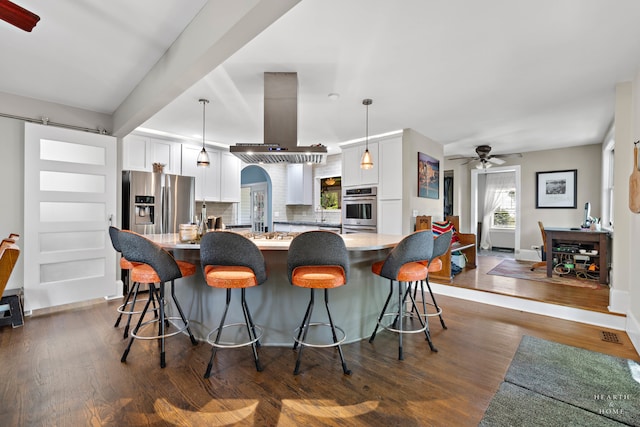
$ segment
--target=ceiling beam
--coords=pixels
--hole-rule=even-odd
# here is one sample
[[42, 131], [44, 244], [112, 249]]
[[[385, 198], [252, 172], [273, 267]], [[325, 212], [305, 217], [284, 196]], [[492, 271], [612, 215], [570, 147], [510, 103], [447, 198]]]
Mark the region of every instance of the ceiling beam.
[[167, 105], [178, 96], [221, 64], [234, 53], [297, 4], [301, 0], [262, 0], [240, 1], [209, 0], [173, 44], [116, 110], [113, 115], [113, 136], [124, 137]]

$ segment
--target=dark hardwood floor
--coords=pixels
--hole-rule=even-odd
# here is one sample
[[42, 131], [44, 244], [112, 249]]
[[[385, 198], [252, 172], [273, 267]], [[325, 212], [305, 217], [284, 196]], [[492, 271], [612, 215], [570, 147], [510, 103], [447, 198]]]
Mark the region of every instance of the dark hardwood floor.
[[135, 343], [125, 365], [119, 360], [126, 343], [122, 338], [122, 328], [113, 328], [118, 301], [98, 302], [27, 318], [22, 328], [0, 328], [0, 419], [5, 426], [54, 425], [58, 426], [223, 425], [268, 426], [476, 426], [503, 378], [522, 336], [531, 335], [616, 356], [640, 360], [625, 333], [616, 331], [620, 344], [603, 341], [600, 336], [603, 328], [441, 296], [437, 299], [443, 310], [448, 329], [444, 331], [436, 319], [430, 319], [432, 337], [440, 352], [430, 352], [422, 334], [405, 336], [405, 361], [397, 360], [397, 336], [387, 331], [380, 332], [372, 345], [366, 340], [343, 346], [346, 359], [354, 374], [343, 376], [337, 353], [334, 349], [305, 349], [300, 376], [292, 375], [296, 353], [289, 348], [263, 347], [259, 350], [264, 372], [256, 372], [249, 348], [219, 351], [210, 380], [203, 376], [211, 346], [201, 343], [194, 347], [185, 335], [167, 339], [167, 368], [160, 369], [158, 345], [153, 341]]

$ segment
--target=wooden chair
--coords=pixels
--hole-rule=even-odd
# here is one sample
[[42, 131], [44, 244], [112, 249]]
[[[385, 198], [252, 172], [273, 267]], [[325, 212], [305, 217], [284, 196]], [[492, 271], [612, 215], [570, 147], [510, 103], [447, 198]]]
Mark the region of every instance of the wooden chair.
[[547, 265], [546, 258], [546, 235], [542, 221], [538, 221], [538, 223], [542, 236], [543, 244], [541, 248], [541, 255], [542, 261], [534, 263], [531, 268], [531, 271], [533, 271], [537, 268], [541, 267], [545, 267], [545, 269]]
[[20, 249], [15, 243], [20, 236], [12, 233], [8, 238], [4, 239], [0, 245], [0, 306], [8, 305], [8, 310], [0, 311], [0, 326], [11, 324], [14, 328], [23, 325], [23, 318], [19, 295], [15, 294], [11, 295], [3, 296], [7, 284], [20, 254]]

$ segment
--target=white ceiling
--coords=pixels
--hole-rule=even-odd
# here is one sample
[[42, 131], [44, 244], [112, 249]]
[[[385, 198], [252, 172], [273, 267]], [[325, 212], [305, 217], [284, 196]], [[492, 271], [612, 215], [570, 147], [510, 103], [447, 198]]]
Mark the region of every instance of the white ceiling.
[[[369, 111], [369, 135], [410, 128], [445, 145], [445, 155], [472, 155], [474, 146], [489, 143], [497, 154], [599, 143], [613, 120], [615, 83], [631, 80], [640, 68], [640, 2], [636, 0], [453, 0], [447, 1], [425, 0], [303, 0], [209, 74], [139, 126], [187, 138], [202, 138], [202, 108], [197, 99], [208, 98], [206, 140], [228, 144], [243, 142], [262, 142], [263, 78], [264, 71], [297, 71], [299, 83], [299, 142], [304, 145], [322, 143], [333, 149], [340, 143], [365, 136], [365, 109], [361, 99], [373, 98]], [[42, 17], [32, 33], [26, 33], [0, 21], [0, 91], [112, 114], [143, 78], [207, 1], [203, 0], [110, 0], [58, 1], [13, 0]], [[332, 102], [327, 94], [340, 93], [340, 98]]]

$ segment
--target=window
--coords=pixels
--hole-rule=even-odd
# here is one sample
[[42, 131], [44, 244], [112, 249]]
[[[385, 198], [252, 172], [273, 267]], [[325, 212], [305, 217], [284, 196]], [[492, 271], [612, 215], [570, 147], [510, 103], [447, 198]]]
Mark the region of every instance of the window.
[[516, 221], [516, 191], [514, 187], [503, 189], [497, 191], [497, 195], [499, 202], [499, 207], [494, 212], [492, 216], [492, 227], [496, 228], [515, 229]]
[[329, 177], [320, 179], [320, 201], [319, 206], [324, 210], [339, 210], [341, 207], [341, 199], [342, 195], [341, 184], [341, 177]]

